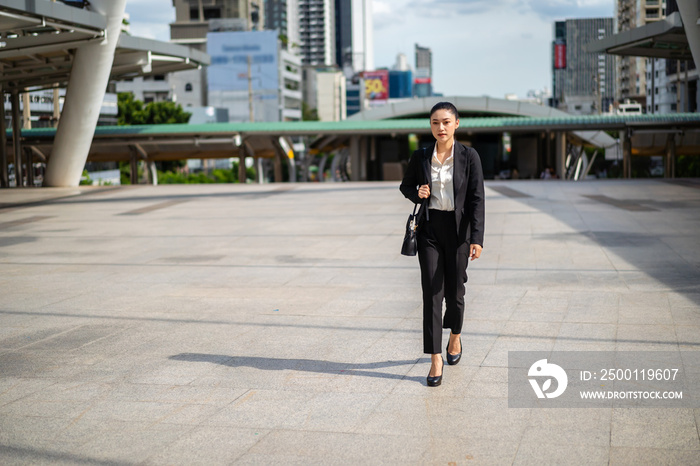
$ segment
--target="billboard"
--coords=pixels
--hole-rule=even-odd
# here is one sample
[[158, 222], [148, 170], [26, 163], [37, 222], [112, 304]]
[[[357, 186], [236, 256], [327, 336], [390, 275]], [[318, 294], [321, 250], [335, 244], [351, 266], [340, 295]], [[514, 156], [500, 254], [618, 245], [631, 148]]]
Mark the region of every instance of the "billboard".
[[554, 50], [554, 69], [566, 69], [566, 43], [555, 43]]
[[378, 71], [368, 71], [364, 72], [363, 76], [365, 83], [365, 89], [366, 97], [371, 105], [380, 105], [386, 103], [389, 97], [389, 70], [380, 70]]
[[240, 32], [211, 32], [207, 34], [207, 52], [211, 57], [211, 63], [207, 71], [208, 87], [210, 91], [248, 91], [248, 61], [250, 56], [252, 84], [253, 90], [277, 90], [279, 86], [278, 69], [278, 33], [274, 31], [244, 31]]

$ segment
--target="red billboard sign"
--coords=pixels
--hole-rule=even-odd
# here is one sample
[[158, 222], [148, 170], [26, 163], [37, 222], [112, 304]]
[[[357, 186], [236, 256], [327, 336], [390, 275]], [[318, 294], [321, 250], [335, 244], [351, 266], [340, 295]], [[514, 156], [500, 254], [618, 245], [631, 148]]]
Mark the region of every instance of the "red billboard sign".
[[554, 67], [556, 69], [566, 69], [566, 44], [560, 43], [556, 43], [554, 49], [554, 62], [555, 60]]
[[418, 77], [414, 79], [414, 83], [417, 84], [430, 84], [431, 82], [431, 78], [429, 77]]
[[389, 99], [389, 75], [388, 70], [379, 70], [377, 71], [368, 71], [364, 72], [366, 98], [369, 100], [371, 105], [374, 105], [384, 103]]

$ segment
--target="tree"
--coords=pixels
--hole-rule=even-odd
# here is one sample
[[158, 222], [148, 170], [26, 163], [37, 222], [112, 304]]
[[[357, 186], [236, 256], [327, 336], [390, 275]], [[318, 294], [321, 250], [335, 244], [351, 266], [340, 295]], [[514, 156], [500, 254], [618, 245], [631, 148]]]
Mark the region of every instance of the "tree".
[[158, 124], [188, 123], [191, 113], [185, 112], [180, 104], [172, 102], [151, 102], [145, 105], [142, 101], [134, 99], [133, 94], [129, 92], [118, 93], [118, 125], [135, 125]]
[[307, 103], [302, 101], [302, 120], [305, 121], [318, 121], [319, 119], [317, 109], [311, 109]]
[[[188, 123], [191, 114], [183, 110], [182, 106], [173, 102], [152, 102], [145, 105], [142, 101], [135, 99], [132, 93], [127, 92], [118, 93], [118, 125], [122, 126], [127, 125], [169, 124], [180, 123]], [[157, 162], [158, 169], [165, 171], [173, 171], [184, 166], [186, 162], [182, 160]], [[122, 184], [128, 184], [130, 167], [128, 163], [122, 162], [120, 165]]]

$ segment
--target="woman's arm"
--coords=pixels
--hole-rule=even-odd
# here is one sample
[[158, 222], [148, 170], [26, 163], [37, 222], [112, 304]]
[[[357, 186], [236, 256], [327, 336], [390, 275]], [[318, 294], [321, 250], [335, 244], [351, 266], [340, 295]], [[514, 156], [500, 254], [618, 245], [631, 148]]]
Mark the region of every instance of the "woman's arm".
[[483, 247], [485, 211], [485, 204], [484, 185], [482, 168], [479, 154], [471, 148], [469, 160], [469, 174], [467, 198], [467, 208], [470, 224], [470, 234], [469, 243], [479, 245]]

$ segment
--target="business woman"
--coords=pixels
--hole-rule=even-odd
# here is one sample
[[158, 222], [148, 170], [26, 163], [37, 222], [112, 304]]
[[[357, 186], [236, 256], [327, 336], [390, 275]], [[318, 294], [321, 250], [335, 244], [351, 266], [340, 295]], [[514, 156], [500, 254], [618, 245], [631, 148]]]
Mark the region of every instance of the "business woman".
[[[447, 362], [451, 365], [457, 364], [462, 356], [461, 333], [463, 324], [466, 271], [469, 259], [474, 260], [480, 257], [483, 246], [484, 226], [484, 197], [483, 176], [479, 155], [474, 149], [463, 145], [455, 140], [455, 132], [459, 125], [459, 116], [456, 107], [448, 102], [439, 102], [430, 111], [431, 130], [436, 142], [433, 146], [415, 151], [412, 155], [400, 188], [405, 197], [415, 203], [422, 203], [419, 215], [421, 223], [417, 234], [423, 303], [423, 335], [424, 353], [431, 354], [431, 367], [427, 379], [427, 386], [437, 386], [441, 384], [444, 363], [442, 357], [442, 328], [449, 328], [451, 332], [446, 351]], [[446, 311], [443, 318], [442, 309], [443, 298], [446, 303]]]

